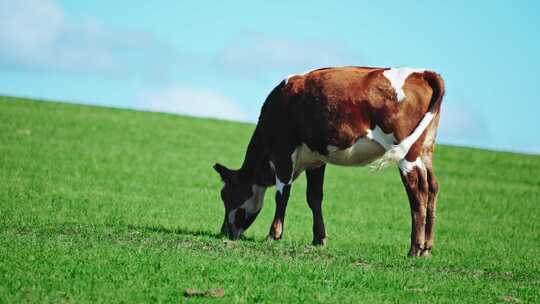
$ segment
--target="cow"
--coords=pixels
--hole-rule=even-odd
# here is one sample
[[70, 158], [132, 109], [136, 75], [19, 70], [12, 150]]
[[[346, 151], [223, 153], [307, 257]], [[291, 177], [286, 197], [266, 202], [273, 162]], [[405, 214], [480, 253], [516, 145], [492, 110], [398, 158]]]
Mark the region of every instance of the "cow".
[[434, 173], [432, 161], [442, 99], [444, 94], [444, 81], [438, 73], [424, 69], [352, 67], [323, 68], [289, 76], [273, 89], [263, 104], [259, 119], [248, 145], [242, 166], [237, 170], [229, 169], [217, 162], [214, 167], [224, 183], [220, 193], [226, 210], [221, 232], [233, 240], [241, 236], [253, 222], [261, 210], [266, 189], [275, 185], [275, 214], [267, 239], [278, 240], [283, 236], [285, 213], [293, 181], [305, 170], [307, 182], [306, 198], [313, 215], [313, 245], [323, 245], [327, 242], [322, 211], [323, 185], [326, 163], [343, 166], [363, 166], [374, 163], [379, 167], [396, 163], [407, 193], [411, 211], [412, 229], [409, 256], [429, 256], [433, 248], [435, 217], [439, 187]]

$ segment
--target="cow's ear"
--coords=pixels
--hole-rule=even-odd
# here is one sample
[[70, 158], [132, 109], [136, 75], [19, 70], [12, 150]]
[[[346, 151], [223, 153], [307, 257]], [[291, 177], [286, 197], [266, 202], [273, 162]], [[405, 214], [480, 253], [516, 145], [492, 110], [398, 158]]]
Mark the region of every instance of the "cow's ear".
[[213, 167], [215, 171], [219, 174], [224, 183], [234, 183], [236, 179], [236, 172], [227, 168], [224, 166], [218, 163], [216, 163]]

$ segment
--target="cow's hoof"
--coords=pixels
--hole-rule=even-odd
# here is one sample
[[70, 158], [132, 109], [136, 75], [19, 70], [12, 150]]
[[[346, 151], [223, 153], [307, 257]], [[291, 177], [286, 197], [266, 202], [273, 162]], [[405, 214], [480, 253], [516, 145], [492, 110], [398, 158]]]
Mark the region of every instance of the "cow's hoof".
[[423, 250], [422, 250], [420, 254], [420, 257], [430, 257], [431, 255], [431, 248], [427, 248]]
[[267, 241], [276, 241], [281, 239], [281, 234], [280, 236], [276, 236], [272, 234], [269, 234], [266, 238]]
[[426, 258], [431, 256], [431, 249], [411, 249], [408, 254], [409, 257], [419, 257]]
[[409, 249], [408, 256], [411, 257], [420, 257], [423, 250], [423, 249], [418, 246], [411, 246], [410, 251]]
[[315, 239], [312, 241], [312, 245], [317, 246], [325, 246], [327, 241], [326, 242], [326, 238], [321, 238], [323, 239]]

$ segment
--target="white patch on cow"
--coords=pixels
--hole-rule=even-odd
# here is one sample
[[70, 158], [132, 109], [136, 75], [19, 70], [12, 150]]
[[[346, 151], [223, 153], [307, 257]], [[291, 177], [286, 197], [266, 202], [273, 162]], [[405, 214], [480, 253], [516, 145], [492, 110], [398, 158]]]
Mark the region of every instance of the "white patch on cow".
[[345, 149], [340, 149], [335, 146], [327, 146], [328, 155], [322, 155], [316, 151], [313, 151], [304, 143], [296, 148], [297, 158], [295, 169], [295, 172], [300, 172], [306, 169], [318, 167], [325, 163], [329, 163], [344, 166], [363, 166], [378, 158], [384, 154], [385, 150], [381, 145], [371, 139], [366, 137], [362, 137], [356, 141], [353, 145]]
[[234, 209], [233, 211], [229, 212], [228, 217], [229, 222], [230, 224], [234, 224], [235, 220], [236, 213], [238, 209]]
[[425, 146], [427, 146], [435, 143], [436, 135], [436, 131], [438, 130], [434, 127], [428, 128], [425, 140]]
[[[318, 167], [325, 163], [329, 163], [344, 166], [363, 166], [371, 163], [375, 161], [374, 168], [381, 168], [391, 163], [397, 163], [404, 159], [411, 147], [418, 139], [427, 127], [433, 118], [432, 112], [427, 112], [413, 132], [399, 144], [395, 144], [396, 140], [393, 133], [385, 133], [378, 125], [372, 130], [367, 130], [366, 136], [358, 139], [353, 145], [345, 149], [340, 149], [334, 146], [327, 146], [328, 155], [322, 155], [316, 151], [312, 150], [304, 143], [297, 147], [291, 156], [293, 164], [293, 176], [297, 176], [301, 172], [307, 169]], [[283, 183], [276, 178], [276, 184], [279, 192], [284, 187], [285, 183]]]
[[391, 163], [396, 163], [405, 158], [412, 145], [416, 142], [421, 135], [428, 126], [434, 116], [431, 112], [427, 112], [422, 119], [419, 124], [412, 133], [398, 144], [391, 147], [376, 164], [375, 167], [381, 168]]
[[[299, 154], [297, 149], [295, 149], [291, 155], [292, 171], [293, 172], [294, 172], [296, 167], [297, 167]], [[292, 180], [292, 177], [291, 178]]]
[[229, 213], [228, 216], [229, 223], [234, 224], [236, 215], [238, 209], [244, 209], [246, 213], [246, 217], [255, 213], [261, 210], [264, 202], [264, 198], [265, 192], [267, 188], [262, 186], [254, 185], [252, 187], [252, 196], [247, 199], [243, 204]]
[[402, 88], [406, 80], [410, 74], [415, 73], [421, 73], [425, 71], [425, 69], [417, 69], [405, 67], [399, 68], [392, 68], [383, 72], [383, 75], [389, 80], [397, 95], [397, 101], [400, 102], [404, 100], [406, 96]]
[[312, 150], [304, 143], [297, 147], [294, 152], [292, 157], [294, 166], [294, 172], [298, 173], [310, 168], [318, 167], [325, 163], [329, 163], [344, 166], [364, 166], [374, 161], [382, 156], [390, 149], [394, 146], [395, 138], [393, 133], [385, 133], [380, 127], [376, 126], [374, 130], [367, 130], [366, 136], [360, 138], [351, 146], [345, 149], [341, 149], [331, 145], [327, 147], [328, 155], [322, 155], [316, 151]]
[[393, 146], [389, 151], [395, 155], [394, 159], [399, 160], [403, 159], [408, 152], [411, 147], [418, 139], [427, 127], [433, 118], [434, 115], [430, 112], [427, 112], [422, 119], [419, 124], [415, 129], [412, 134], [411, 134], [397, 145]]
[[378, 126], [376, 126], [374, 130], [369, 130], [368, 128], [366, 138], [373, 140], [380, 144], [385, 150], [386, 151], [392, 148], [392, 147], [395, 143], [396, 140], [393, 134], [394, 133], [386, 133]]
[[277, 176], [276, 174], [276, 187], [277, 191], [281, 194], [283, 194], [283, 190], [285, 186], [285, 185], [289, 185], [289, 183], [283, 183]]
[[363, 166], [370, 163], [384, 154], [385, 150], [376, 142], [371, 139], [366, 137], [361, 137], [351, 147], [344, 149], [339, 149], [334, 146], [330, 146], [327, 148], [329, 153], [327, 159], [328, 162], [334, 164], [344, 166]]
[[416, 167], [420, 168], [422, 170], [426, 170], [425, 166], [421, 159], [417, 158], [414, 162], [410, 162], [405, 159], [400, 160], [398, 163], [399, 168], [404, 175], [406, 175], [410, 172]]
[[263, 205], [265, 192], [266, 191], [266, 187], [255, 185], [253, 185], [252, 188], [253, 195], [242, 204], [239, 208], [241, 208], [245, 210], [247, 214], [253, 214], [261, 210]]
[[[287, 185], [291, 185], [293, 181], [293, 180], [297, 175], [298, 171], [296, 170], [298, 162], [298, 152], [296, 148], [291, 155], [291, 161], [292, 165], [291, 176], [288, 181], [281, 181], [276, 174], [276, 188], [278, 192], [283, 193], [283, 188]], [[270, 160], [270, 165], [273, 170], [276, 171], [275, 166]]]
[[304, 142], [294, 150], [293, 155], [293, 171], [299, 173], [303, 171], [308, 168], [315, 167], [319, 166], [324, 163], [324, 156], [320, 155], [318, 152], [310, 150]]

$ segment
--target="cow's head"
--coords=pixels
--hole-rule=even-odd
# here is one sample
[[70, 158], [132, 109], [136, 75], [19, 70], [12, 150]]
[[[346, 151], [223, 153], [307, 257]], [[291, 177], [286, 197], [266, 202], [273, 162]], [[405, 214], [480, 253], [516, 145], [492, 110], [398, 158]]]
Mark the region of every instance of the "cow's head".
[[220, 164], [215, 163], [214, 168], [220, 176], [225, 185], [221, 190], [221, 197], [223, 201], [225, 209], [224, 221], [221, 228], [221, 233], [227, 235], [229, 239], [234, 240], [241, 236], [246, 229], [252, 224], [262, 208], [264, 198], [264, 194], [266, 187], [257, 186], [251, 182], [244, 180], [236, 170], [231, 170]]

